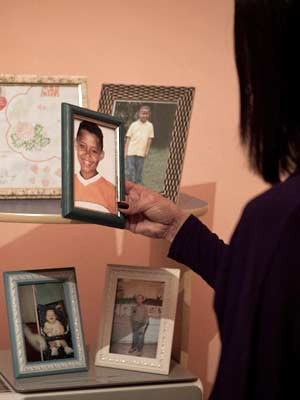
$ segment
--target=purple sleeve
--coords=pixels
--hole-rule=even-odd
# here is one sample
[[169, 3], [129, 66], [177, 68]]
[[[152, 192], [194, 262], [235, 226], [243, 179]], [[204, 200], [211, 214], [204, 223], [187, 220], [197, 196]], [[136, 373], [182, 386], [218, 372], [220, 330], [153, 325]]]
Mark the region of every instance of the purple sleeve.
[[216, 274], [218, 269], [225, 261], [226, 256], [228, 252], [228, 246], [206, 227], [203, 223], [198, 220], [195, 216], [191, 215], [186, 221], [177, 234], [171, 245], [168, 256], [176, 261], [189, 267], [203, 278], [211, 287], [215, 288]]

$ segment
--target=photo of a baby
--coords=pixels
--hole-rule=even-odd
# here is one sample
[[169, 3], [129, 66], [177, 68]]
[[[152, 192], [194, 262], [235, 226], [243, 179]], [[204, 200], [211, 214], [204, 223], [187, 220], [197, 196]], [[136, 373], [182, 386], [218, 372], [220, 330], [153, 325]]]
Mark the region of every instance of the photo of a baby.
[[20, 296], [23, 301], [21, 304], [21, 309], [26, 351], [26, 357], [29, 362], [54, 360], [74, 357], [74, 347], [72, 343], [72, 335], [65, 300], [64, 292], [62, 283], [48, 283], [42, 284], [20, 286], [19, 291]]
[[[72, 372], [87, 371], [88, 363], [82, 326], [75, 268], [69, 266], [62, 268], [49, 268], [29, 270], [11, 271], [4, 272], [4, 283], [8, 315], [11, 344], [12, 364], [13, 373], [15, 378], [23, 378]], [[53, 380], [53, 384], [57, 385], [57, 380]]]
[[44, 335], [47, 343], [48, 343], [50, 352], [49, 356], [54, 357], [64, 356], [64, 355], [68, 356], [74, 352], [67, 342], [67, 339], [70, 343], [70, 338], [68, 337], [69, 329], [65, 316], [60, 320], [59, 314], [62, 314], [63, 310], [61, 303], [53, 307], [46, 308], [45, 315], [45, 320], [42, 328], [42, 332]]

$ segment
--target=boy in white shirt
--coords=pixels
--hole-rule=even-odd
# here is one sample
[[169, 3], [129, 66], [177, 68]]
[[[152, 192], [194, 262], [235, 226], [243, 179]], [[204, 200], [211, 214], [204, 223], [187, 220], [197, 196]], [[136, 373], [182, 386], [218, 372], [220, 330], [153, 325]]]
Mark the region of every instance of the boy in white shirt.
[[127, 179], [133, 182], [141, 184], [142, 182], [142, 175], [145, 157], [148, 155], [154, 134], [153, 124], [149, 121], [150, 113], [150, 107], [146, 105], [142, 105], [138, 112], [138, 120], [132, 123], [131, 124], [126, 134], [125, 151], [125, 175]]

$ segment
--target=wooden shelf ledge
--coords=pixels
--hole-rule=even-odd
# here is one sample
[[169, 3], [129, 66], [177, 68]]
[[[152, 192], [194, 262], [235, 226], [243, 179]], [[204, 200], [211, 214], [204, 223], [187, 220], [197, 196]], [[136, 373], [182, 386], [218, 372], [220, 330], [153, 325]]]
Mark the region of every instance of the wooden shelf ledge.
[[[0, 222], [26, 223], [45, 224], [72, 224], [85, 223], [80, 221], [63, 218], [60, 214], [60, 199], [38, 200], [33, 199], [25, 200], [9, 200], [5, 199], [0, 201]], [[204, 201], [183, 193], [180, 193], [178, 197], [178, 205], [187, 212], [195, 215], [196, 216], [202, 216], [208, 211], [208, 204]]]

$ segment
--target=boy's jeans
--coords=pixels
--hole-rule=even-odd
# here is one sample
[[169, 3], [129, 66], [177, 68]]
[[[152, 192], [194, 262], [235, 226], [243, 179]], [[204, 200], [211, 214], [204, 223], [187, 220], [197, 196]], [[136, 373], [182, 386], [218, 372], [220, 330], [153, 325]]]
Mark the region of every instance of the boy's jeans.
[[145, 324], [140, 322], [133, 322], [132, 325], [133, 333], [132, 348], [138, 350], [136, 351], [141, 352], [143, 348], [144, 344], [145, 326]]
[[126, 179], [139, 184], [142, 184], [142, 176], [144, 161], [144, 157], [138, 156], [127, 156], [125, 160], [125, 175]]

